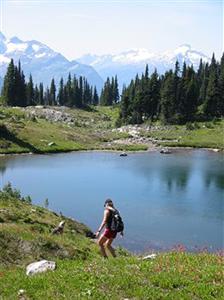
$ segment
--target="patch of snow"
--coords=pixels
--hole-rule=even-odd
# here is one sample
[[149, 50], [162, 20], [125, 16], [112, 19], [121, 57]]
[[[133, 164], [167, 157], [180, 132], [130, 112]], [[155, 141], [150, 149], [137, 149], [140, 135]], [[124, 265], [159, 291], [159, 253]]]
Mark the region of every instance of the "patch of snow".
[[191, 46], [187, 44], [185, 44], [180, 46], [174, 50], [174, 54], [177, 55], [179, 54], [186, 55], [187, 52], [190, 51], [191, 51]]
[[6, 53], [16, 52], [17, 51], [25, 51], [27, 49], [28, 45], [27, 43], [21, 43], [15, 44], [10, 42], [10, 43], [7, 44], [7, 49]]
[[127, 52], [122, 53], [119, 55], [117, 55], [113, 56], [112, 60], [115, 62], [128, 63], [136, 63], [151, 59], [151, 58], [155, 56], [154, 54], [150, 52], [146, 49], [142, 48], [138, 49], [134, 49]]
[[33, 44], [32, 46], [33, 50], [37, 52], [38, 51], [40, 50], [40, 46], [36, 44]]
[[35, 54], [36, 59], [37, 58], [40, 58], [46, 56], [48, 54], [44, 52], [41, 53], [37, 54]]

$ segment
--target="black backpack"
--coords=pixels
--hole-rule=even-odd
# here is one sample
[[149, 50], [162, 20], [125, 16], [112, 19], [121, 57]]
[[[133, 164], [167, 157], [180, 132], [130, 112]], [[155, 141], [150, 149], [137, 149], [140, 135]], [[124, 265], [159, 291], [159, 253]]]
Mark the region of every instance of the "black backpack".
[[111, 210], [112, 216], [111, 226], [110, 228], [112, 231], [121, 232], [124, 230], [124, 224], [118, 210], [114, 209], [116, 210]]

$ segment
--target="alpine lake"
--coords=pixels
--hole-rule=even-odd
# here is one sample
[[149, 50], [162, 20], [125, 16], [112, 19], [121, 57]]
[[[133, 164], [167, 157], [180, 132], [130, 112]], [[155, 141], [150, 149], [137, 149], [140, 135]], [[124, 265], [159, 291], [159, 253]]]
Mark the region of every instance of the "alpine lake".
[[114, 243], [136, 253], [154, 251], [165, 251], [181, 247], [189, 251], [198, 251], [205, 250], [213, 252], [223, 249], [224, 233], [224, 154], [205, 150], [174, 150], [170, 155], [162, 154], [155, 152], [128, 153], [128, 157], [120, 157], [119, 152], [78, 152], [44, 155], [9, 155], [0, 157], [0, 171], [1, 187], [9, 182], [21, 191], [22, 195], [31, 195], [34, 204], [44, 206], [45, 199], [48, 198], [49, 208], [88, 225], [93, 231], [97, 230], [102, 220], [105, 199], [111, 198], [120, 212], [125, 224], [125, 234], [123, 238], [119, 236]]

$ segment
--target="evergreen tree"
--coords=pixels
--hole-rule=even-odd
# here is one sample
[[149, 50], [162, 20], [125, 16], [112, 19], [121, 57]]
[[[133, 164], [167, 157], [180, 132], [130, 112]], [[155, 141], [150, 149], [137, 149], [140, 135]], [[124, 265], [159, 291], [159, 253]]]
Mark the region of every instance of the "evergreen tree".
[[219, 89], [219, 98], [217, 112], [217, 116], [224, 116], [224, 52], [221, 58], [220, 68], [219, 83], [218, 81]]
[[173, 122], [173, 118], [175, 114], [176, 110], [175, 103], [175, 98], [176, 94], [175, 87], [174, 75], [172, 70], [168, 71], [170, 72], [166, 72], [163, 83], [162, 84], [160, 92], [161, 100], [161, 104], [160, 102], [161, 108], [161, 117], [163, 121], [167, 123], [171, 123]]
[[68, 79], [66, 85], [66, 100], [65, 104], [70, 107], [74, 106], [73, 105], [73, 102], [72, 87], [71, 75], [69, 72]]
[[34, 103], [36, 106], [39, 102], [39, 90], [37, 85], [35, 85], [34, 92]]
[[65, 102], [64, 99], [64, 85], [63, 78], [61, 78], [60, 81], [58, 95], [57, 97], [58, 103], [60, 106], [63, 106]]
[[118, 83], [117, 74], [114, 79], [112, 88], [113, 90], [113, 101], [115, 104], [118, 103], [120, 97], [119, 94], [119, 90]]
[[15, 97], [14, 102], [15, 100], [15, 105], [25, 107], [27, 103], [26, 98], [26, 88], [25, 77], [21, 69], [21, 64], [19, 60], [18, 67], [15, 67]]
[[15, 78], [15, 68], [13, 59], [12, 58], [8, 66], [6, 74], [4, 78], [4, 80], [2, 94], [5, 100], [5, 103], [10, 106], [12, 106], [16, 105], [15, 100], [16, 87]]
[[205, 101], [207, 89], [209, 76], [209, 67], [208, 63], [204, 65], [203, 65], [201, 73], [200, 71], [199, 80], [199, 94], [198, 105], [200, 105], [204, 103]]
[[53, 78], [51, 82], [50, 89], [50, 103], [48, 104], [52, 105], [56, 105], [56, 88], [54, 78]]
[[49, 87], [47, 87], [44, 94], [44, 101], [45, 105], [50, 105], [50, 92]]
[[35, 105], [34, 98], [34, 90], [32, 77], [31, 73], [29, 77], [29, 82], [27, 84], [26, 88], [26, 92], [27, 104], [31, 106], [34, 105]]
[[100, 100], [100, 104], [103, 105], [108, 106], [112, 105], [113, 101], [113, 92], [111, 86], [110, 80], [109, 77], [108, 77], [105, 83], [101, 93]]
[[40, 105], [44, 105], [44, 90], [43, 83], [40, 83], [39, 86], [39, 95], [38, 104]]
[[96, 87], [95, 85], [93, 95], [93, 103], [91, 104], [95, 105], [98, 105], [99, 103], [99, 98]]
[[217, 65], [214, 54], [213, 55], [212, 60], [209, 69], [209, 75], [208, 84], [206, 92], [206, 96], [204, 104], [204, 111], [205, 117], [213, 117], [217, 116], [218, 112], [218, 104], [220, 100], [219, 97], [220, 97], [219, 93], [218, 78], [218, 74]]

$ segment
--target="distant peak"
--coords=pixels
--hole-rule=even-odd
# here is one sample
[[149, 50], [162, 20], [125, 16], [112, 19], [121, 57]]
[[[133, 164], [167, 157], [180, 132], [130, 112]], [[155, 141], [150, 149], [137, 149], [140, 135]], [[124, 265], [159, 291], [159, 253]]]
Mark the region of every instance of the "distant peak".
[[175, 49], [175, 53], [180, 53], [184, 54], [188, 51], [191, 51], [192, 50], [191, 45], [187, 44], [183, 44], [181, 45]]
[[6, 38], [2, 32], [0, 30], [0, 42], [1, 40], [5, 41], [6, 39]]
[[20, 43], [23, 41], [19, 39], [19, 38], [15, 36], [11, 38], [10, 41], [10, 42], [15, 44]]

